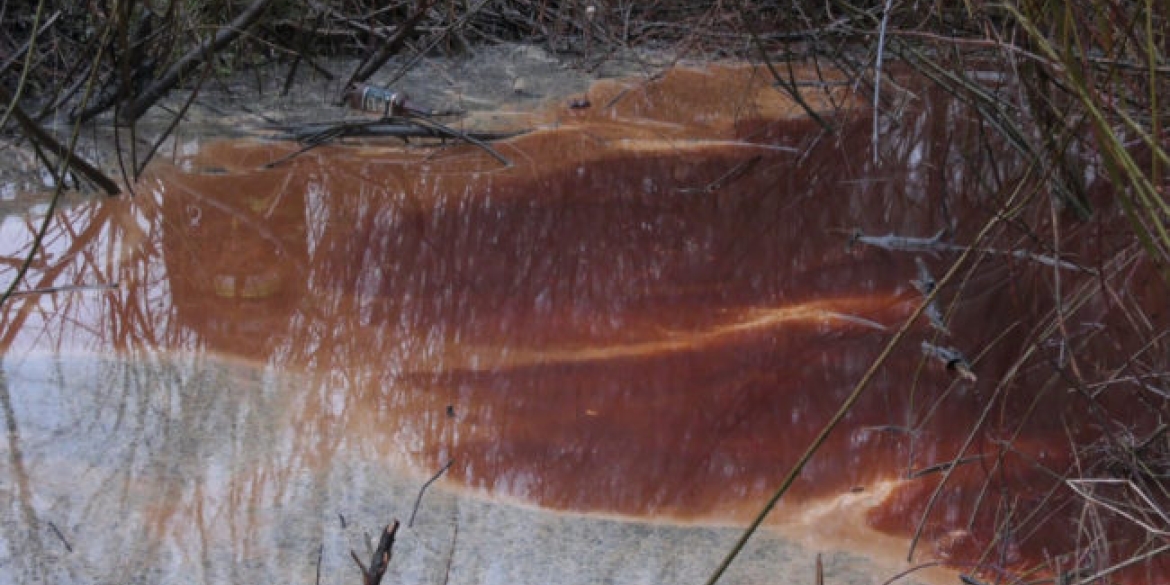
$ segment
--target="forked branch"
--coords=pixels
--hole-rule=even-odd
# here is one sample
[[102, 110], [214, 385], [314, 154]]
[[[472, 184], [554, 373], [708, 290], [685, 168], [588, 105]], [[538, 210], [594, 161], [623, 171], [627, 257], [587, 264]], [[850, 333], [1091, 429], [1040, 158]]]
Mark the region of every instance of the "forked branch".
[[377, 547], [373, 553], [368, 567], [361, 562], [356, 553], [351, 550], [351, 556], [361, 571], [363, 579], [363, 585], [379, 585], [387, 569], [392, 556], [392, 549], [399, 523], [396, 519], [392, 524], [385, 526]]

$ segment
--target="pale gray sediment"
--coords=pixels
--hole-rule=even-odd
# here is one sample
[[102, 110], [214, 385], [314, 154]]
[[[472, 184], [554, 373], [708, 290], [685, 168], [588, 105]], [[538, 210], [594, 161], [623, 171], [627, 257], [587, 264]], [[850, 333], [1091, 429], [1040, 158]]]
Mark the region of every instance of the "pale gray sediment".
[[[46, 580], [64, 583], [314, 583], [320, 550], [321, 583], [352, 583], [360, 578], [348, 551], [368, 557], [363, 534], [374, 536], [395, 517], [403, 522], [385, 583], [517, 584], [702, 583], [739, 535], [738, 527], [605, 517], [555, 512], [471, 493], [440, 480], [426, 492], [413, 527], [405, 526], [425, 475], [405, 470], [410, 466], [362, 449], [361, 438], [298, 426], [297, 401], [315, 388], [302, 377], [215, 358], [150, 354], [129, 359], [88, 356], [8, 356], [3, 363], [6, 411], [0, 495], [6, 513], [0, 532], [0, 585]], [[816, 550], [768, 529], [756, 535], [722, 583], [814, 583]], [[881, 583], [897, 570], [847, 550], [823, 550], [827, 583]], [[319, 442], [337, 447], [324, 466], [310, 461]], [[48, 525], [60, 527], [61, 538]]]

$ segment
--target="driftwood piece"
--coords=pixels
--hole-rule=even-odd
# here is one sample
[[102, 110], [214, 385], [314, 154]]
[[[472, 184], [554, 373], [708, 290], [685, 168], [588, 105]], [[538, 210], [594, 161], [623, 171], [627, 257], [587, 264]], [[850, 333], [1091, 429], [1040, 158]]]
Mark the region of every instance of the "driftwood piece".
[[941, 240], [946, 230], [941, 230], [931, 238], [901, 236], [892, 234], [888, 234], [884, 236], [873, 236], [864, 234], [859, 230], [855, 230], [848, 243], [848, 248], [858, 243], [868, 246], [884, 249], [889, 251], [922, 252], [935, 254], [945, 251], [952, 251], [952, 247]]
[[858, 244], [887, 250], [893, 252], [914, 252], [929, 253], [936, 256], [941, 253], [959, 253], [971, 250], [981, 253], [1010, 257], [1060, 269], [1086, 272], [1095, 275], [1096, 269], [1086, 267], [1052, 256], [1034, 253], [1024, 250], [1003, 250], [991, 248], [975, 248], [943, 241], [945, 228], [929, 238], [919, 237], [909, 237], [890, 234], [883, 236], [873, 236], [865, 234], [859, 230], [853, 230], [846, 246], [848, 251]]
[[[350, 137], [389, 138], [452, 138], [452, 134], [436, 128], [410, 123], [403, 123], [391, 121], [380, 121], [374, 122], [362, 120], [318, 123], [279, 127], [276, 138], [303, 142], [307, 144], [322, 142], [322, 138], [327, 139]], [[461, 134], [483, 141], [506, 139], [524, 132], [484, 132], [470, 131]]]
[[392, 557], [392, 549], [399, 523], [396, 519], [392, 524], [385, 527], [378, 544], [371, 557], [369, 567], [365, 566], [358, 557], [356, 553], [351, 550], [351, 556], [360, 569], [363, 579], [363, 585], [380, 585], [382, 579]]
[[507, 167], [511, 167], [511, 162], [487, 145], [486, 141], [505, 139], [525, 132], [464, 132], [455, 130], [427, 118], [411, 116], [407, 117], [390, 117], [375, 121], [345, 121], [308, 124], [278, 128], [282, 133], [274, 138], [294, 140], [306, 144], [303, 148], [266, 164], [263, 168], [272, 168], [331, 140], [349, 137], [392, 137], [404, 139], [412, 138], [455, 139], [463, 140], [484, 150]]

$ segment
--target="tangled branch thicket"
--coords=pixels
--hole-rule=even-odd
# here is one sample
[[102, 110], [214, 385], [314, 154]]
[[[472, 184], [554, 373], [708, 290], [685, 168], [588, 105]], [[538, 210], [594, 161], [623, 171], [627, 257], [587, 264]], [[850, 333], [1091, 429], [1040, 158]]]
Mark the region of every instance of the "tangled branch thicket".
[[[27, 141], [50, 170], [67, 169], [101, 184], [101, 171], [85, 169], [63, 142], [38, 129], [95, 122], [130, 126], [173, 89], [182, 88], [193, 98], [201, 84], [221, 74], [263, 68], [282, 70], [285, 91], [298, 75], [324, 75], [355, 83], [370, 78], [395, 54], [472, 52], [484, 44], [518, 41], [541, 44], [589, 68], [624, 50], [653, 48], [686, 57], [766, 57], [770, 62], [810, 61], [846, 72], [859, 92], [874, 98], [875, 144], [881, 119], [896, 124], [894, 66], [916, 72], [978, 113], [984, 131], [1011, 154], [975, 153], [967, 163], [979, 175], [978, 156], [1016, 156], [1017, 177], [986, 176], [988, 193], [1016, 193], [996, 212], [1002, 220], [1023, 224], [1034, 239], [1060, 247], [1062, 222], [1092, 223], [1100, 218], [1102, 205], [1120, 207], [1125, 219], [1123, 244], [1100, 250], [1091, 277], [1056, 289], [1043, 331], [1059, 338], [1073, 357], [1044, 363], [1043, 351], [1026, 355], [998, 384], [1011, 384], [1013, 372], [1039, 364], [1052, 372], [1051, 383], [1081, 397], [1094, 411], [1101, 433], [1086, 445], [1072, 439], [1079, 459], [1065, 483], [1084, 505], [1085, 552], [1071, 561], [1053, 559], [1045, 569], [1065, 583], [1089, 583], [1139, 562], [1165, 560], [1170, 542], [1170, 346], [1166, 331], [1170, 276], [1170, 154], [1170, 4], [1162, 0], [853, 1], [541, 0], [211, 0], [117, 0], [0, 2], [0, 97], [5, 141]], [[1130, 559], [1110, 558], [1092, 519], [1099, 514], [1120, 514], [1144, 530], [1145, 541], [1129, 547]], [[1067, 325], [1080, 308], [1093, 299], [1110, 306], [1114, 320], [1100, 324], [1088, 342], [1070, 338]], [[1139, 428], [1112, 409], [1112, 395], [1138, 401], [1155, 413], [1153, 428]], [[1130, 349], [1124, 359], [1109, 361], [1075, 355], [1102, 346]], [[123, 178], [129, 184], [154, 149], [135, 155]], [[329, 70], [337, 56], [353, 58], [352, 71]], [[185, 107], [167, 114], [175, 118], [154, 146], [183, 118]]]

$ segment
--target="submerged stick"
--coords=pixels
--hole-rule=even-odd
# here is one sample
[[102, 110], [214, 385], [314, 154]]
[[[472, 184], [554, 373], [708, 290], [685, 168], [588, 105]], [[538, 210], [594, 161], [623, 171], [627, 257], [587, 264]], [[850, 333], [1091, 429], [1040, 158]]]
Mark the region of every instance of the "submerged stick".
[[710, 194], [715, 192], [744, 175], [750, 170], [762, 159], [762, 155], [757, 154], [735, 165], [729, 170], [719, 177], [702, 187], [696, 187], [680, 188], [678, 191], [685, 194]]
[[47, 523], [50, 528], [63, 544], [69, 553], [73, 553], [73, 548], [70, 543], [65, 537], [58, 527], [51, 521]]
[[907, 479], [917, 479], [935, 473], [946, 471], [954, 467], [964, 465], [981, 460], [984, 456], [980, 454], [947, 461], [939, 463], [911, 472], [907, 475]]
[[316, 564], [316, 575], [315, 584], [320, 585], [321, 563], [322, 561], [324, 544], [322, 542], [319, 546]]
[[[860, 399], [880, 368], [894, 351], [909, 332], [913, 323], [926, 307], [924, 303], [911, 313], [901, 327], [889, 340], [881, 352], [873, 361], [834, 414], [808, 446], [781, 483], [734, 544], [707, 580], [705, 585], [715, 585], [720, 579], [770, 513], [790, 488], [803, 469], [853, 407]], [[964, 251], [943, 277], [939, 284], [944, 285], [952, 279], [971, 253], [970, 249]], [[997, 215], [984, 225], [974, 241], [979, 242], [1003, 219]], [[939, 291], [935, 290], [927, 297], [927, 302], [932, 301]]]
[[506, 166], [511, 167], [513, 163], [488, 146], [485, 141], [505, 139], [525, 133], [525, 131], [513, 132], [460, 132], [426, 118], [412, 116], [403, 118], [395, 117], [374, 121], [362, 120], [307, 124], [299, 126], [282, 128], [286, 134], [276, 138], [293, 139], [306, 144], [302, 148], [267, 163], [262, 168], [272, 168], [281, 164], [331, 140], [349, 137], [391, 137], [404, 139], [413, 138], [458, 138], [482, 148]]
[[[447, 132], [414, 123], [398, 123], [387, 121], [350, 120], [327, 123], [315, 123], [279, 128], [283, 133], [276, 138], [290, 139], [308, 143], [320, 143], [330, 139], [346, 137], [397, 138], [446, 138], [452, 136]], [[510, 138], [523, 132], [490, 132], [470, 131], [462, 135], [482, 140], [494, 140]]]
[[506, 167], [513, 167], [512, 162], [503, 156], [485, 142], [469, 134], [464, 133], [428, 118], [411, 117], [407, 119], [420, 125], [425, 128], [430, 128], [435, 130], [450, 137], [460, 139], [470, 143], [484, 150]]
[[408, 528], [413, 527], [413, 522], [424, 494], [427, 488], [436, 481], [453, 465], [454, 461], [452, 458], [438, 472], [422, 485], [416, 498], [408, 524]]
[[936, 253], [948, 250], [948, 244], [943, 243], [941, 239], [946, 230], [945, 229], [928, 238], [900, 236], [892, 234], [888, 234], [884, 236], [869, 236], [858, 230], [854, 230], [848, 244], [849, 248], [858, 243], [891, 251], [923, 252]]
[[[912, 285], [926, 298], [936, 289], [937, 284], [925, 263], [920, 256], [915, 258], [918, 271], [918, 279], [911, 281]], [[925, 312], [932, 326], [944, 335], [949, 335], [949, 331], [945, 324], [942, 312], [938, 306], [937, 300], [932, 300], [927, 303]]]
[[448, 556], [444, 578], [442, 585], [448, 585], [455, 552], [457, 539], [459, 530], [459, 524], [456, 517], [456, 521], [453, 525], [450, 553]]

